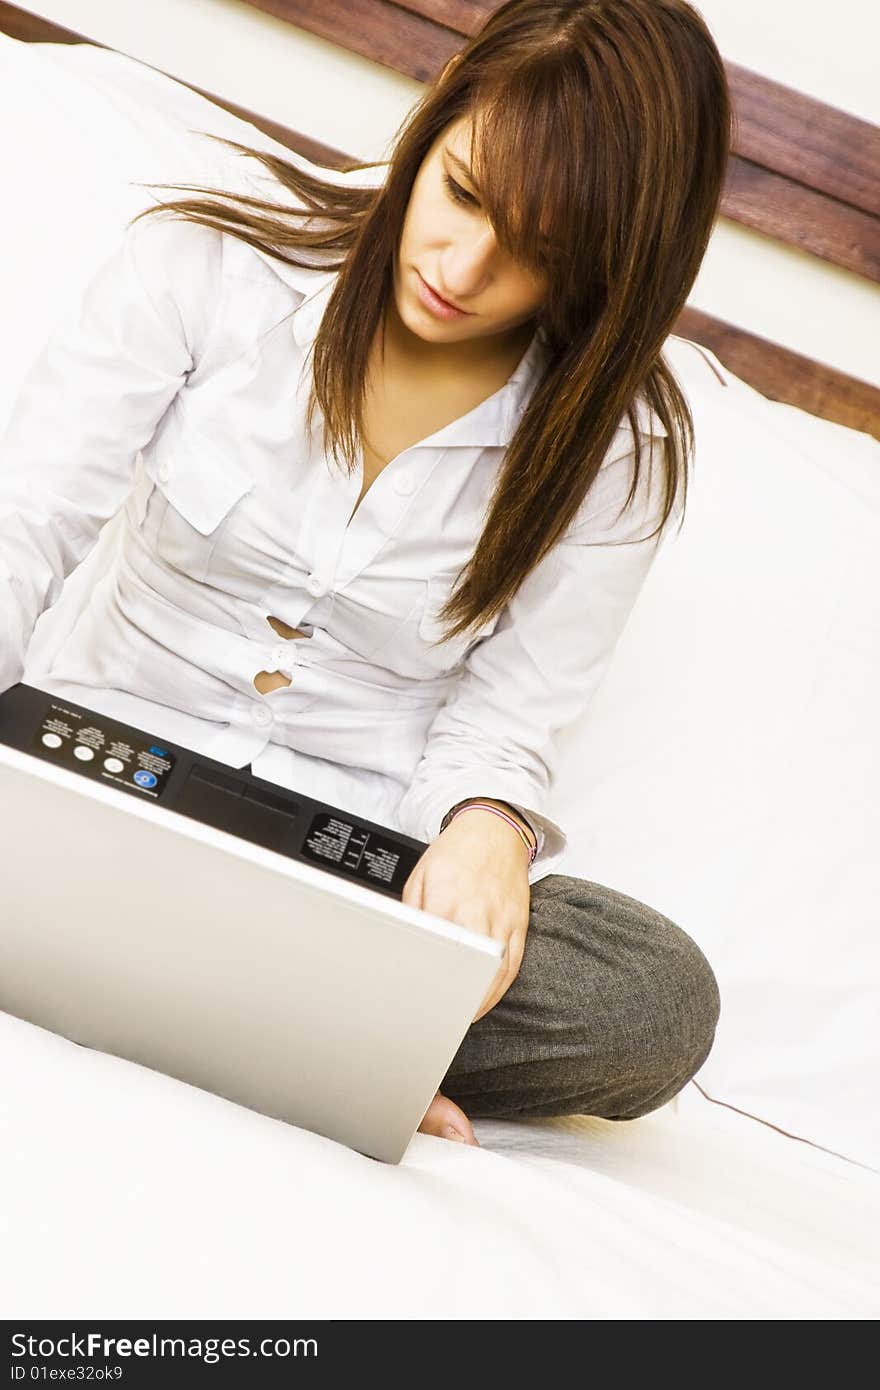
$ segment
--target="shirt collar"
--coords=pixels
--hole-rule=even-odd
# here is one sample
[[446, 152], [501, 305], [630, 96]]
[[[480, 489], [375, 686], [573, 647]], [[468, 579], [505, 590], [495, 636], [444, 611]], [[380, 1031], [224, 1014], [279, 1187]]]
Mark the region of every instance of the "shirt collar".
[[[547, 353], [540, 331], [536, 331], [514, 371], [499, 389], [464, 415], [425, 439], [420, 447], [483, 446], [507, 446], [513, 438], [546, 363]], [[293, 333], [297, 344], [305, 355], [313, 345], [338, 272], [280, 266], [281, 272], [296, 271], [286, 279], [305, 295], [294, 314]], [[639, 434], [665, 437], [668, 433], [658, 415], [643, 397], [639, 396], [636, 401], [635, 413]], [[620, 428], [627, 431], [631, 428], [625, 416]]]

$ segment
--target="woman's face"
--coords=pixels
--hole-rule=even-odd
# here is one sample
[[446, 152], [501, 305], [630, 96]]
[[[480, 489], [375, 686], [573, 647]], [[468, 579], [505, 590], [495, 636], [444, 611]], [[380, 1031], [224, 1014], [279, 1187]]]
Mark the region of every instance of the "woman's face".
[[482, 207], [479, 192], [470, 177], [468, 162], [472, 118], [466, 116], [452, 123], [438, 136], [422, 163], [412, 189], [403, 228], [395, 278], [395, 301], [399, 316], [412, 332], [428, 342], [443, 344], [507, 334], [535, 316], [546, 293], [546, 282], [499, 247], [493, 230]]

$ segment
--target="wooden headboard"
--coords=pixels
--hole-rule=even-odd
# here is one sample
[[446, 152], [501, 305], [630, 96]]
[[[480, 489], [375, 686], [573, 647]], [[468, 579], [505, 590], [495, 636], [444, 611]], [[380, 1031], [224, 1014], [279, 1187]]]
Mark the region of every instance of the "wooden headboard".
[[[880, 282], [880, 129], [734, 64], [726, 63], [734, 104], [734, 140], [720, 214], [872, 281]], [[491, 0], [248, 0], [253, 6], [414, 78], [429, 82], [498, 5]], [[880, 437], [880, 388], [688, 306], [675, 325], [675, 333], [708, 347], [735, 374], [769, 398], [793, 404], [813, 414]], [[331, 168], [343, 164], [350, 156], [225, 100], [221, 94], [191, 88], [249, 122], [285, 146]], [[0, 31], [26, 42], [92, 43], [96, 41], [0, 0]]]

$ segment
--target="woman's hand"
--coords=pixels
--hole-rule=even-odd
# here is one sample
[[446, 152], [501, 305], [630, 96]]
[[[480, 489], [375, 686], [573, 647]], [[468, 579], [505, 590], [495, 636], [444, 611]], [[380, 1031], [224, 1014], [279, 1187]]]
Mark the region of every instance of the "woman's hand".
[[495, 938], [507, 945], [507, 955], [472, 1022], [476, 1022], [498, 1003], [517, 976], [522, 960], [529, 921], [530, 892], [527, 851], [516, 831], [499, 816], [477, 807], [455, 818], [421, 856], [405, 884], [401, 901]]

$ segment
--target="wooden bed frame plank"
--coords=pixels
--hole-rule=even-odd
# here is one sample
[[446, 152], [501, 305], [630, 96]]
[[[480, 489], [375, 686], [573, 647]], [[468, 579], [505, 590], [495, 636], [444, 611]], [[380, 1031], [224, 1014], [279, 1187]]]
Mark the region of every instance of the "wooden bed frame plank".
[[737, 127], [736, 150], [740, 156], [876, 217], [880, 217], [880, 128], [872, 124], [734, 64], [725, 63], [734, 94]]
[[880, 438], [880, 390], [872, 385], [686, 305], [676, 324], [674, 333], [709, 348], [730, 371], [769, 399], [795, 406], [813, 415]]
[[349, 50], [421, 82], [429, 83], [462, 45], [461, 33], [386, 0], [245, 0], [255, 7]]
[[[708, 347], [732, 372], [769, 398], [791, 404], [818, 416], [880, 437], [880, 389], [687, 306], [674, 327], [675, 333]], [[353, 162], [344, 153], [193, 85], [183, 84], [264, 132], [280, 144], [326, 167], [343, 167]], [[0, 0], [0, 31], [26, 42], [90, 43], [97, 47], [106, 46]], [[470, 0], [448, 0], [450, 7], [460, 7]], [[794, 205], [788, 214], [795, 219]], [[864, 254], [857, 244], [856, 253]], [[423, 0], [425, 6], [435, 0]]]
[[458, 33], [468, 36], [478, 31], [488, 16], [499, 6], [482, 0], [395, 0], [399, 8], [404, 9], [452, 29]]
[[744, 225], [875, 282], [880, 282], [880, 219], [849, 204], [838, 202], [821, 192], [737, 156], [731, 156], [720, 214]]
[[61, 43], [84, 42], [93, 42], [75, 31], [66, 28], [13, 4], [0, 0], [0, 31], [15, 39], [27, 42], [56, 42]]

